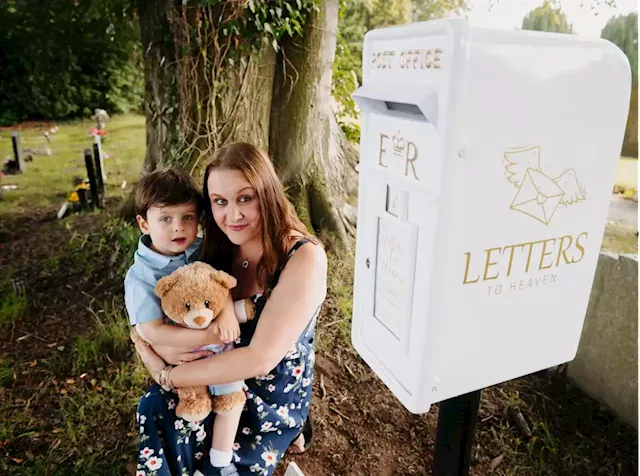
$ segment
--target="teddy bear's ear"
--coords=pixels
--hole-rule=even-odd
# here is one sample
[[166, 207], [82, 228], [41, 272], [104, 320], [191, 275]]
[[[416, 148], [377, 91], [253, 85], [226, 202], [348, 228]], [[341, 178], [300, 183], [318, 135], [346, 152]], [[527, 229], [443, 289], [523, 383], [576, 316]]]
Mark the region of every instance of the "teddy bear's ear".
[[178, 277], [177, 273], [173, 273], [160, 279], [157, 283], [155, 289], [155, 293], [158, 297], [163, 298], [171, 289], [177, 281]]
[[216, 270], [211, 273], [211, 276], [213, 280], [218, 282], [224, 286], [228, 289], [234, 288], [237, 284], [236, 278], [230, 275], [223, 271]]

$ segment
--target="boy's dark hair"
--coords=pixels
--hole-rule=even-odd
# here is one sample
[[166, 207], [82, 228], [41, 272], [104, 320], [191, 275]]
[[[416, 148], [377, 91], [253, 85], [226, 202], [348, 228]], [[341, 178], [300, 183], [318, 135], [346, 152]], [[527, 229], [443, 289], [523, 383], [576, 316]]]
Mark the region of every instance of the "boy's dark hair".
[[202, 210], [203, 202], [203, 196], [192, 177], [187, 173], [183, 171], [175, 169], [164, 169], [162, 170], [156, 170], [142, 177], [135, 187], [134, 197], [135, 211], [137, 215], [141, 215], [146, 221], [148, 209], [153, 206], [159, 207], [177, 205], [188, 203], [196, 203], [198, 218]]

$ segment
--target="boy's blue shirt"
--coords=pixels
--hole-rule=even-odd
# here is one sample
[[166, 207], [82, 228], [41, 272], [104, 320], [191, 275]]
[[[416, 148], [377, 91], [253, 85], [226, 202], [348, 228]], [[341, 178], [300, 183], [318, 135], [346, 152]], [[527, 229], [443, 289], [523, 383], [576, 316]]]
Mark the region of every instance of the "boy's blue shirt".
[[137, 250], [134, 256], [134, 262], [127, 272], [124, 283], [125, 293], [125, 303], [131, 326], [139, 323], [162, 319], [164, 315], [161, 307], [160, 300], [155, 294], [155, 287], [159, 279], [170, 274], [181, 266], [197, 260], [203, 239], [198, 237], [184, 252], [176, 256], [166, 256], [156, 252], [150, 248], [151, 242], [149, 235], [142, 235], [139, 241]]

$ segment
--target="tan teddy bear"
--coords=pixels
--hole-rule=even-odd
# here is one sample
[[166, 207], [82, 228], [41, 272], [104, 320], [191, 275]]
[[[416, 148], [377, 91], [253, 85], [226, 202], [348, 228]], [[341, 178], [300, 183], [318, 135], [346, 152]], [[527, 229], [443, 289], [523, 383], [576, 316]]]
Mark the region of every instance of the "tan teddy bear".
[[[206, 329], [215, 319], [222, 310], [232, 288], [238, 283], [235, 278], [202, 262], [195, 262], [179, 268], [169, 275], [158, 280], [155, 290], [156, 295], [161, 299], [161, 306], [167, 317], [175, 323], [182, 326], [197, 329]], [[242, 381], [222, 386], [199, 386], [178, 388], [179, 403], [176, 409], [177, 416], [191, 422], [202, 421], [212, 410], [218, 413], [225, 413], [245, 403], [246, 397], [242, 389]], [[241, 323], [253, 318], [255, 314], [255, 305], [250, 299], [234, 302], [237, 317]], [[234, 344], [205, 346], [216, 354], [231, 349]], [[134, 342], [145, 342], [133, 327], [131, 337]], [[222, 395], [215, 390], [225, 388]]]

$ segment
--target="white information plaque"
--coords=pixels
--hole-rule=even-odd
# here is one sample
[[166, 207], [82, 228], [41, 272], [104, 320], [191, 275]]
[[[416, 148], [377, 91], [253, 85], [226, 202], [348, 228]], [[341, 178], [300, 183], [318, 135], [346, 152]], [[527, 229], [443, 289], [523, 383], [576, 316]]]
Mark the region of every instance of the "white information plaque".
[[417, 227], [410, 223], [402, 221], [386, 214], [378, 218], [374, 300], [374, 316], [399, 340], [403, 339], [407, 326], [410, 321], [412, 304], [416, 251]]

